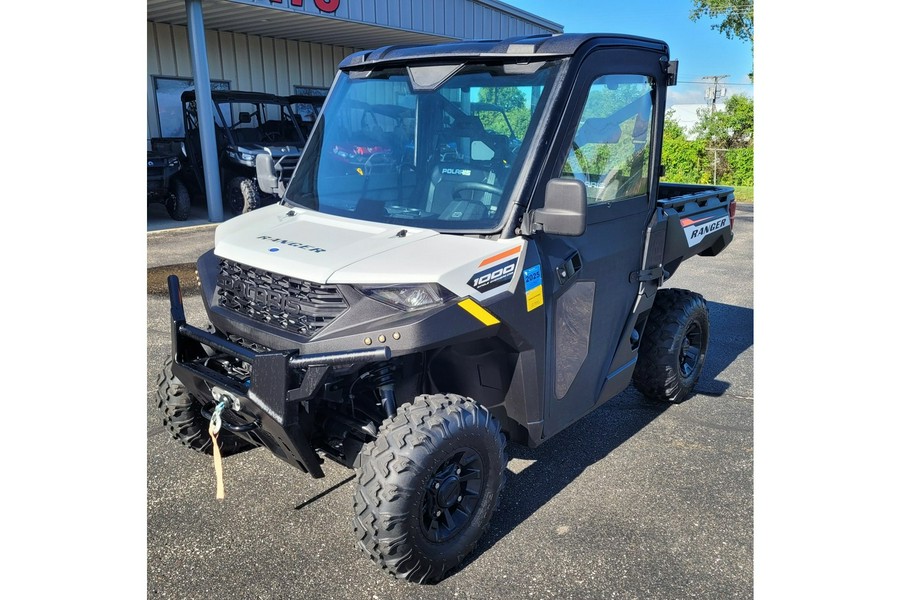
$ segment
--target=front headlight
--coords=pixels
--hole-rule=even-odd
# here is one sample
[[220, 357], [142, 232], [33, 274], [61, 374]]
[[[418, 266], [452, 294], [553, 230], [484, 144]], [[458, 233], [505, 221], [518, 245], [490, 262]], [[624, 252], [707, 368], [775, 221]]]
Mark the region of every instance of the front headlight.
[[436, 283], [428, 283], [424, 284], [403, 284], [384, 286], [356, 286], [363, 294], [400, 309], [411, 311], [442, 304], [456, 297], [449, 291]]
[[227, 151], [227, 155], [235, 161], [246, 166], [255, 166], [255, 162], [256, 154], [240, 148], [236, 151]]

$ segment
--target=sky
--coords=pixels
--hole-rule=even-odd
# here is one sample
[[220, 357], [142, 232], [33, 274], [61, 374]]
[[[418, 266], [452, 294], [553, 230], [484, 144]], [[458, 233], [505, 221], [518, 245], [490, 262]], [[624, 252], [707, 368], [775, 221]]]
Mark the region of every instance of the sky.
[[692, 0], [628, 0], [558, 0], [552, 3], [545, 0], [506, 0], [508, 4], [562, 25], [566, 33], [583, 33], [590, 32], [631, 34], [663, 40], [670, 45], [670, 58], [679, 60], [679, 84], [669, 91], [669, 104], [705, 104], [704, 94], [709, 83], [702, 80], [704, 76], [730, 75], [724, 82], [729, 95], [738, 93], [753, 97], [753, 87], [748, 76], [754, 69], [751, 43], [729, 38], [710, 27], [715, 21], [705, 18], [694, 22], [688, 18], [693, 5]]

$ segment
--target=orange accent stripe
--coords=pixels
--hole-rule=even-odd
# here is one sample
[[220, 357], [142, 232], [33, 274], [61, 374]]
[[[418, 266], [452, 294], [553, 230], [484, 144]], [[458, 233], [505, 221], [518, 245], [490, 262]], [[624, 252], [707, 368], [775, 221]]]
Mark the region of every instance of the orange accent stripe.
[[520, 253], [522, 246], [513, 248], [498, 254], [485, 259], [479, 264], [479, 267], [489, 264], [510, 256]]

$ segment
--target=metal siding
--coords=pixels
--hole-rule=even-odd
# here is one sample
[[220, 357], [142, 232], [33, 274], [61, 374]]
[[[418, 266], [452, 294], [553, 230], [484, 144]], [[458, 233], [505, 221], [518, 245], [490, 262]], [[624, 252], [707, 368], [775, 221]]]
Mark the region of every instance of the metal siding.
[[484, 7], [479, 4], [473, 4], [473, 25], [474, 29], [473, 36], [476, 38], [484, 38], [484, 25], [483, 21], [484, 17]]
[[310, 43], [306, 42], [299, 42], [300, 63], [301, 77], [300, 81], [302, 86], [309, 86], [313, 85]]
[[454, 18], [453, 29], [454, 35], [461, 38], [465, 36], [465, 13], [464, 11], [465, 3], [457, 0], [454, 7]]
[[237, 70], [236, 77], [232, 89], [239, 90], [247, 90], [251, 89], [251, 69], [248, 46], [248, 36], [244, 34], [234, 34], [234, 41], [235, 55]]
[[361, 3], [357, 1], [358, 2], [349, 2], [347, 10], [348, 10], [348, 19], [353, 20], [359, 20], [361, 16], [362, 12], [362, 8]]
[[178, 76], [183, 77], [192, 77], [192, 71], [190, 49], [187, 34], [187, 29], [182, 27], [174, 27], [172, 30], [173, 43], [175, 52], [176, 66]]
[[312, 70], [312, 86], [321, 86], [323, 81], [322, 45], [317, 43], [310, 43], [310, 54]]
[[156, 35], [154, 23], [148, 22], [147, 37], [147, 70], [148, 74], [153, 75], [160, 73], [158, 46], [158, 41]]
[[222, 54], [220, 50], [219, 32], [213, 31], [206, 31], [205, 34], [207, 58], [210, 79], [224, 79], [222, 63]]
[[388, 5], [387, 0], [375, 0], [375, 7], [374, 18], [373, 22], [382, 25], [388, 25]]
[[365, 22], [374, 22], [375, 16], [375, 0], [361, 0], [361, 15], [359, 20]]
[[263, 87], [262, 91], [275, 94], [278, 87], [276, 71], [277, 66], [273, 38], [260, 37], [261, 60], [263, 80]]
[[424, 31], [423, 21], [424, 22], [423, 14], [425, 9], [423, 7], [423, 0], [412, 0], [412, 5], [411, 9], [412, 13], [412, 28], [419, 31]]
[[501, 13], [500, 16], [500, 27], [499, 29], [500, 39], [504, 39], [511, 36], [510, 29], [510, 19], [508, 15]]
[[261, 38], [258, 36], [248, 36], [247, 38], [250, 81], [250, 87], [242, 89], [257, 91], [265, 91], [265, 70], [261, 45]]
[[165, 24], [157, 23], [157, 35], [158, 41], [157, 45], [159, 56], [159, 74], [173, 76], [177, 76], [177, 69], [172, 31], [172, 27]]
[[414, 0], [400, 0], [399, 14], [400, 22], [400, 27], [406, 29], [412, 29], [412, 7]]
[[274, 46], [275, 62], [274, 69], [276, 84], [275, 93], [281, 95], [289, 95], [292, 91], [290, 84], [290, 77], [288, 65], [288, 58], [287, 41], [283, 39], [274, 39]]
[[300, 61], [300, 51], [299, 42], [292, 40], [287, 40], [286, 51], [288, 78], [289, 93], [293, 93], [293, 85], [302, 85], [302, 81]]
[[422, 31], [429, 32], [434, 32], [434, 24], [436, 20], [435, 13], [439, 10], [443, 10], [443, 8], [435, 4], [439, 0], [422, 0]]
[[435, 30], [436, 33], [448, 35], [454, 35], [454, 17], [455, 13], [453, 0], [445, 0], [444, 2], [443, 13], [436, 13]]
[[238, 70], [235, 55], [235, 50], [234, 35], [229, 32], [219, 32], [219, 41], [221, 57], [222, 70], [223, 74], [222, 78], [230, 82], [233, 89], [237, 89], [236, 84], [238, 77]]

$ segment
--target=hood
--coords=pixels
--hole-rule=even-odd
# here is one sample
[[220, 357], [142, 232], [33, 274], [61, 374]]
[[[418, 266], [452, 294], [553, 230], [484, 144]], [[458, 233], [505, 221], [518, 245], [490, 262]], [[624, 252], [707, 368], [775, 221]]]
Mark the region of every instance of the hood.
[[383, 224], [327, 215], [318, 212], [278, 205], [273, 205], [230, 219], [217, 228], [215, 238], [215, 255], [287, 276], [325, 284], [334, 273], [355, 263], [439, 234], [432, 230]]

